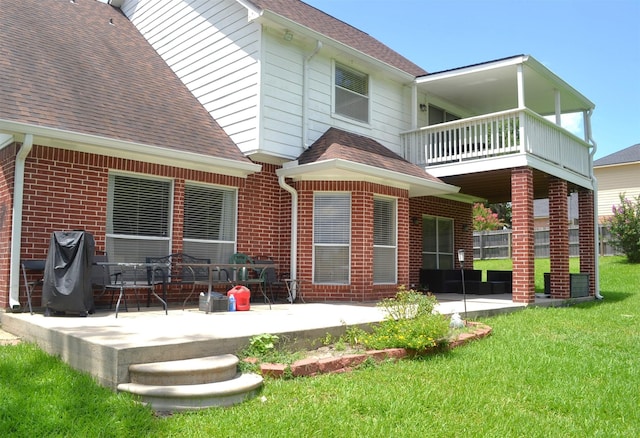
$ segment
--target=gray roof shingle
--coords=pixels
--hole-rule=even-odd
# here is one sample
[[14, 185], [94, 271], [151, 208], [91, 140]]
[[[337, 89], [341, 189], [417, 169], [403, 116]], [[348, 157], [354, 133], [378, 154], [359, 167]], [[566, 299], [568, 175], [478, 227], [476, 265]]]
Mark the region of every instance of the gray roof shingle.
[[94, 0], [0, 0], [3, 21], [0, 27], [0, 119], [167, 148], [245, 162], [250, 162], [131, 23], [118, 9]]
[[367, 137], [351, 133], [335, 128], [329, 128], [321, 137], [299, 156], [298, 161], [300, 165], [335, 159], [341, 159], [372, 166], [406, 175], [410, 175], [434, 182], [442, 182], [441, 180], [429, 174], [422, 168], [407, 161], [378, 142]]
[[425, 70], [366, 33], [334, 17], [299, 0], [250, 0], [253, 4], [262, 9], [270, 11], [295, 22], [355, 49], [376, 59], [417, 77], [427, 74]]
[[594, 161], [594, 167], [600, 166], [620, 164], [636, 162], [640, 162], [640, 143], [639, 143], [606, 156]]

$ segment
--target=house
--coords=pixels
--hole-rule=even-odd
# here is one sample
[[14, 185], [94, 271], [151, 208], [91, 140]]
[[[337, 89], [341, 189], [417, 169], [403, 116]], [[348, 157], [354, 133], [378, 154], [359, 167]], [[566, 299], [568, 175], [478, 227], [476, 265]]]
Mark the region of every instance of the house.
[[[580, 214], [581, 272], [590, 273], [590, 294], [597, 294], [592, 165], [590, 128], [581, 139], [560, 127], [560, 114], [582, 112], [587, 129], [594, 104], [530, 56], [521, 55], [431, 74], [368, 35], [298, 0], [112, 0], [108, 4], [94, 0], [0, 0], [6, 23], [1, 27], [3, 81], [0, 96], [1, 232], [0, 306], [20, 308], [19, 259], [45, 257], [52, 230], [85, 229], [95, 235], [96, 247], [118, 261], [141, 261], [146, 256], [183, 252], [223, 262], [236, 251], [276, 261], [279, 270], [302, 282], [306, 300], [370, 301], [394, 294], [399, 284], [417, 284], [421, 268], [458, 269], [457, 250], [473, 254], [471, 206], [475, 201], [512, 202], [514, 238], [514, 302], [534, 302], [533, 199], [549, 197], [552, 233], [551, 284], [554, 297], [569, 298], [567, 193], [577, 191]], [[554, 124], [542, 116], [556, 115]]]
[[597, 214], [600, 220], [612, 215], [612, 206], [620, 204], [620, 194], [624, 193], [627, 198], [634, 198], [640, 195], [640, 181], [637, 179], [640, 174], [640, 144], [636, 144], [606, 156], [594, 161], [594, 174], [598, 182], [597, 192], [598, 196]]

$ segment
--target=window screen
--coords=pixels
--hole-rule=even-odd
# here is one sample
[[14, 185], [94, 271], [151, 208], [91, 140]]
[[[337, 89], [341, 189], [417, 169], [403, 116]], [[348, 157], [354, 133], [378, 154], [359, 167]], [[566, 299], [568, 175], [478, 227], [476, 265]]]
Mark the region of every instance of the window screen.
[[351, 203], [350, 194], [336, 193], [315, 193], [314, 198], [314, 220], [313, 224], [314, 252], [314, 284], [349, 284], [350, 264], [350, 243]]
[[374, 259], [373, 266], [374, 284], [384, 284], [388, 283], [395, 284], [397, 281], [397, 251], [396, 244], [397, 240], [396, 221], [396, 203], [394, 199], [382, 198], [374, 198]]
[[336, 63], [335, 68], [335, 113], [364, 122], [368, 122], [369, 118], [369, 79], [367, 75]]

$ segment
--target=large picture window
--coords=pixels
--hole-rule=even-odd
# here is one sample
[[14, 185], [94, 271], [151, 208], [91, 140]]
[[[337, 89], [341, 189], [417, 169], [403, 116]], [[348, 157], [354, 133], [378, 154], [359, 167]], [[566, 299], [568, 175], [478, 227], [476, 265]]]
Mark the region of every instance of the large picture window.
[[454, 269], [454, 253], [453, 249], [454, 243], [453, 228], [453, 220], [448, 218], [443, 218], [428, 216], [423, 217], [422, 238], [423, 238], [422, 267], [426, 269]]
[[335, 113], [349, 118], [368, 123], [369, 119], [369, 77], [365, 74], [337, 63], [336, 62], [334, 75], [335, 77], [335, 89], [334, 96], [335, 102], [334, 109]]
[[109, 174], [107, 218], [106, 248], [110, 261], [125, 262], [144, 262], [148, 256], [160, 256], [167, 255], [170, 249], [171, 211], [171, 196], [172, 186], [170, 181], [139, 176]]
[[395, 199], [385, 198], [374, 198], [374, 245], [373, 280], [374, 284], [395, 284], [397, 281], [397, 252], [396, 203]]
[[313, 226], [314, 261], [314, 284], [349, 284], [350, 276], [351, 197], [349, 193], [317, 193], [314, 195]]
[[237, 198], [235, 189], [193, 184], [186, 184], [185, 189], [183, 243], [184, 252], [192, 256], [210, 259], [213, 262], [224, 263], [228, 262], [230, 256], [235, 252], [236, 236]]

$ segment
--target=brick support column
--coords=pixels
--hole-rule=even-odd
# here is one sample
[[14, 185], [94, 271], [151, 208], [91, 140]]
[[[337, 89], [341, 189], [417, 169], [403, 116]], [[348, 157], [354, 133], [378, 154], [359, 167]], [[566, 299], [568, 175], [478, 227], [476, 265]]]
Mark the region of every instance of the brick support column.
[[567, 195], [568, 197], [567, 181], [558, 178], [552, 177], [549, 182], [549, 215], [550, 227], [549, 231], [550, 237], [550, 286], [552, 298], [568, 299], [570, 295], [569, 252], [568, 206]]
[[580, 264], [580, 272], [589, 274], [589, 292], [591, 296], [595, 296], [596, 286], [596, 265], [597, 261], [596, 256], [595, 211], [593, 190], [581, 189], [578, 193], [579, 215], [579, 242]]
[[513, 292], [512, 296], [513, 302], [526, 303], [533, 303], [535, 299], [534, 233], [533, 194], [533, 172], [531, 168], [517, 168], [512, 170], [511, 179], [513, 240], [512, 244], [513, 272]]

